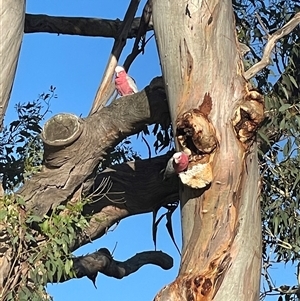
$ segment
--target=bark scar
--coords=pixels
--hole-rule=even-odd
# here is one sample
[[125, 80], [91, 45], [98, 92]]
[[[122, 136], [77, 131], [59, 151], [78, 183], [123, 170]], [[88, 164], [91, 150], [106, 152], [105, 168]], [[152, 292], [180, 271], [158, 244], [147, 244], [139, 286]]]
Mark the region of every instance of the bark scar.
[[191, 15], [190, 11], [188, 6], [190, 5], [188, 4], [187, 3], [185, 10], [185, 15], [186, 15], [190, 18], [192, 18]]
[[186, 300], [213, 300], [221, 285], [231, 265], [232, 258], [228, 252], [222, 256], [220, 256], [211, 261], [207, 269], [201, 274], [195, 274], [191, 277], [187, 276], [184, 280], [186, 291]]
[[[185, 38], [184, 37], [183, 42], [184, 43], [180, 42], [179, 47], [180, 58], [181, 64], [181, 76], [183, 80], [183, 81], [187, 82], [191, 79], [190, 78], [193, 68], [193, 58], [189, 50], [188, 45]], [[183, 43], [183, 48], [182, 46]]]
[[176, 139], [182, 151], [189, 155], [189, 163], [188, 170], [179, 174], [179, 176], [182, 182], [187, 185], [194, 188], [202, 188], [208, 185], [212, 179], [212, 170], [210, 165], [213, 155], [218, 144], [214, 127], [208, 118], [208, 116], [212, 108], [212, 100], [208, 92], [206, 93], [203, 102], [199, 108], [189, 110], [177, 118], [176, 123]]
[[254, 90], [246, 91], [244, 98], [243, 98], [235, 111], [232, 121], [233, 126], [237, 137], [242, 143], [247, 150], [250, 147], [254, 140], [257, 131], [264, 119], [265, 118], [264, 113], [264, 105], [263, 96], [258, 92]]
[[193, 69], [193, 58], [188, 48], [188, 47], [185, 37], [184, 40], [184, 46], [186, 54], [187, 66], [186, 65], [187, 69], [187, 76], [189, 80], [191, 73]]

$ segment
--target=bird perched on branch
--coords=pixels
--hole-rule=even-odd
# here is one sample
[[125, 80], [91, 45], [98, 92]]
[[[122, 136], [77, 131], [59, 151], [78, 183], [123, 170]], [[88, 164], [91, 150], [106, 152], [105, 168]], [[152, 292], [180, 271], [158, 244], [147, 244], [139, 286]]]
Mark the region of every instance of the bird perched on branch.
[[138, 90], [134, 80], [129, 76], [127, 74], [125, 70], [122, 66], [117, 66], [115, 69], [116, 76], [115, 79], [115, 86], [119, 94], [119, 95], [123, 96], [133, 94], [138, 92]]
[[173, 154], [173, 155], [169, 160], [167, 164], [167, 166], [164, 173], [164, 180], [168, 179], [169, 178], [186, 170], [188, 166], [189, 161], [189, 157], [186, 153], [182, 152], [177, 152]]

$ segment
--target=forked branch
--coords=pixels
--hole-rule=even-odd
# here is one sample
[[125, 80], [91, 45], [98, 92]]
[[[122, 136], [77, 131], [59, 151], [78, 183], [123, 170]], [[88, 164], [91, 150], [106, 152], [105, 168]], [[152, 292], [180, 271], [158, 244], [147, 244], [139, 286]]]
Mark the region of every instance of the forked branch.
[[289, 34], [300, 22], [300, 12], [298, 12], [291, 20], [280, 29], [270, 36], [269, 35], [268, 41], [265, 47], [264, 51], [263, 56], [260, 62], [257, 63], [247, 70], [244, 75], [245, 79], [248, 80], [250, 79], [263, 69], [268, 65], [271, 63], [270, 55], [278, 40], [283, 37]]
[[108, 101], [113, 93], [114, 89], [114, 86], [112, 82], [112, 78], [114, 74], [114, 70], [116, 66], [123, 49], [125, 47], [127, 38], [133, 22], [140, 0], [131, 0], [130, 4], [127, 11], [119, 34], [114, 43], [102, 80], [96, 94], [92, 108], [89, 115], [93, 114], [100, 110]]

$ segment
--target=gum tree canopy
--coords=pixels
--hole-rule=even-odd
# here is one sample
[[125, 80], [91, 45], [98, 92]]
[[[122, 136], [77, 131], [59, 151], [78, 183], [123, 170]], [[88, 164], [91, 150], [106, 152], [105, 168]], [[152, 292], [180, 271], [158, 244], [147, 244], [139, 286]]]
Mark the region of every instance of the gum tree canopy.
[[[218, 0], [188, 1], [147, 0], [141, 17], [135, 17], [140, 0], [131, 0], [123, 21], [25, 14], [25, 0], [4, 0], [0, 12], [2, 25], [1, 38], [1, 77], [0, 122], [2, 123], [13, 82], [23, 33], [41, 32], [114, 38], [114, 44], [95, 99], [91, 103], [90, 115], [82, 118], [69, 114], [58, 114], [47, 121], [40, 134], [41, 140], [36, 139], [23, 146], [23, 151], [34, 143], [43, 149], [43, 161], [31, 160], [31, 174], [24, 180], [28, 157], [18, 149], [22, 163], [17, 170], [12, 168], [13, 162], [4, 133], [1, 145], [0, 171], [2, 183], [0, 215], [0, 291], [2, 300], [40, 300], [49, 298], [43, 289], [48, 282], [61, 282], [86, 276], [94, 282], [99, 272], [112, 277], [121, 278], [135, 272], [142, 266], [150, 263], [169, 270], [173, 264], [172, 258], [163, 252], [153, 251], [139, 253], [124, 262], [116, 261], [105, 247], [87, 256], [75, 257], [70, 254], [81, 246], [101, 237], [113, 224], [128, 216], [159, 210], [163, 206], [174, 205], [180, 198], [183, 242], [180, 268], [177, 278], [157, 294], [155, 300], [259, 300], [262, 263], [265, 276], [272, 260], [287, 262], [299, 259], [299, 172], [299, 129], [298, 66], [300, 13], [296, 1], [222, 1]], [[145, 125], [155, 125], [156, 133], [162, 131], [166, 136], [171, 125], [176, 149], [189, 155], [188, 170], [164, 182], [162, 171], [171, 154], [105, 167], [114, 147], [127, 137], [145, 130]], [[124, 65], [126, 70], [147, 45], [146, 33], [154, 30], [162, 69], [162, 78], [155, 78], [139, 93], [118, 98], [107, 105], [114, 90], [113, 77], [114, 71], [127, 39], [135, 38], [134, 46]], [[298, 286], [275, 288], [268, 275], [260, 298], [277, 291], [292, 299], [298, 294]], [[31, 139], [30, 121], [20, 133], [26, 143]], [[14, 123], [2, 133], [16, 130], [20, 123]], [[173, 140], [168, 135], [167, 144]], [[271, 258], [266, 255], [272, 249]]]

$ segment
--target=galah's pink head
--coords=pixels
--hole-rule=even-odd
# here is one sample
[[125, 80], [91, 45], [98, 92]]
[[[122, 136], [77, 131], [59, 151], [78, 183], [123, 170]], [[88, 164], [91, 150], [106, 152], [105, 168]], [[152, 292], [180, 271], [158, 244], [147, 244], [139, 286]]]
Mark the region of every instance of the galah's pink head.
[[175, 153], [174, 153], [173, 157], [175, 164], [178, 164], [180, 161], [182, 157], [182, 153], [181, 152], [177, 152]]
[[119, 75], [119, 73], [124, 72], [125, 72], [125, 69], [121, 66], [116, 66], [115, 71], [117, 78]]
[[189, 160], [189, 158], [187, 154], [183, 152], [176, 152], [173, 156], [173, 166], [175, 170], [176, 173], [179, 173], [186, 170], [188, 166]]

